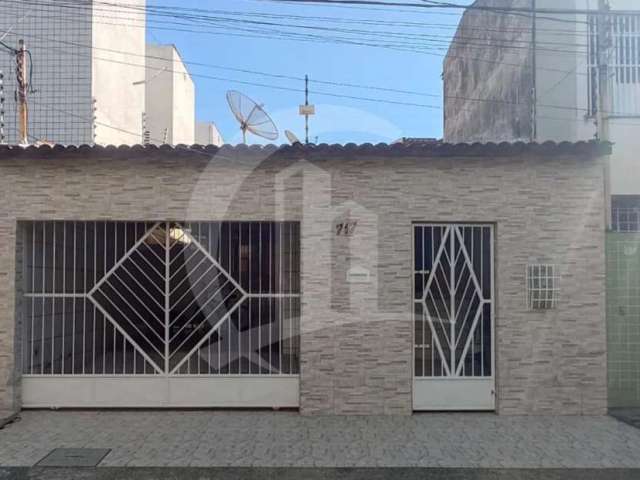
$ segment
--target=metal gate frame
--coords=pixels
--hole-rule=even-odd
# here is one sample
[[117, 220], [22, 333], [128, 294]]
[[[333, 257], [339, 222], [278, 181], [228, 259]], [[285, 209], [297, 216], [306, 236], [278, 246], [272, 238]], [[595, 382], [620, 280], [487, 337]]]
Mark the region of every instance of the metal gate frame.
[[[411, 226], [412, 248], [412, 290], [411, 294], [412, 316], [412, 362], [413, 392], [413, 411], [494, 411], [496, 406], [495, 395], [496, 342], [495, 307], [496, 298], [495, 291], [496, 278], [495, 265], [495, 234], [496, 228], [494, 223], [486, 222], [414, 222]], [[489, 299], [482, 299], [480, 305], [484, 302], [490, 304], [491, 330], [490, 336], [491, 354], [491, 376], [470, 376], [460, 375], [461, 369], [460, 365], [452, 374], [440, 376], [416, 376], [416, 348], [417, 344], [415, 323], [416, 315], [416, 304], [422, 302], [423, 306], [426, 299], [416, 300], [416, 229], [420, 227], [437, 227], [449, 229], [454, 228], [457, 236], [460, 241], [460, 228], [470, 227], [489, 228], [490, 236], [490, 257], [489, 264], [491, 268], [490, 279], [491, 283]], [[465, 262], [471, 262], [463, 240], [461, 252], [465, 257]], [[438, 340], [430, 321], [431, 334]], [[424, 286], [424, 297], [426, 297], [428, 284]], [[442, 351], [438, 347], [438, 354], [442, 355]], [[473, 335], [469, 333], [468, 343]], [[467, 347], [465, 354], [469, 353]]]
[[[180, 373], [181, 366], [193, 355], [197, 353], [202, 345], [247, 299], [264, 297], [265, 295], [247, 292], [198, 241], [194, 236], [184, 230], [184, 234], [233, 285], [233, 289], [240, 291], [240, 298], [209, 330], [174, 367], [169, 367], [168, 337], [170, 325], [169, 312], [169, 254], [170, 230], [179, 222], [155, 222], [115, 263], [89, 290], [83, 293], [25, 293], [24, 298], [79, 298], [89, 302], [99, 310], [124, 339], [156, 372], [147, 373], [146, 363], [144, 372], [129, 375], [93, 374], [40, 374], [26, 373], [22, 375], [22, 407], [28, 408], [71, 407], [299, 407], [299, 374], [189, 374]], [[165, 364], [161, 366], [147, 355], [144, 350], [119, 324], [94, 296], [112, 275], [158, 227], [163, 225], [165, 229], [166, 274], [165, 307]], [[300, 297], [299, 293], [288, 296]]]

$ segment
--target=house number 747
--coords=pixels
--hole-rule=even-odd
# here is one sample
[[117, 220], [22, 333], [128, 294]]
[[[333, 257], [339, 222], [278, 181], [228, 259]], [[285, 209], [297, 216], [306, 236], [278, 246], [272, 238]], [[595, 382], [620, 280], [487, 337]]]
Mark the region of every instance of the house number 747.
[[352, 236], [354, 233], [357, 225], [357, 221], [353, 221], [351, 222], [342, 222], [336, 224], [336, 236]]

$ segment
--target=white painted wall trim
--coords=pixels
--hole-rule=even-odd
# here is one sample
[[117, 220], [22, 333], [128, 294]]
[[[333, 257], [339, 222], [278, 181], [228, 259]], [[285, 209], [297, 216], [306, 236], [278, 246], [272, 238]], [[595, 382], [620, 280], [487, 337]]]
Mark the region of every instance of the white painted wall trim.
[[494, 378], [451, 378], [415, 377], [413, 384], [413, 410], [418, 411], [491, 411], [495, 410]]
[[79, 376], [59, 375], [55, 376], [22, 376], [22, 408], [158, 408], [189, 407], [200, 408], [223, 407], [269, 408], [273, 407], [290, 408], [299, 408], [299, 376], [293, 376], [156, 376], [152, 375], [140, 376]]

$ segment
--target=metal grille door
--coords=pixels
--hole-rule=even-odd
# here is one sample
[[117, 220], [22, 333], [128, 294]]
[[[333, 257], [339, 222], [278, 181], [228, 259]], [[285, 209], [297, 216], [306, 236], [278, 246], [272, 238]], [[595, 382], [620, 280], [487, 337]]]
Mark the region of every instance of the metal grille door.
[[494, 408], [493, 283], [493, 228], [489, 225], [431, 224], [427, 225], [414, 225], [414, 345], [414, 410], [478, 410]]
[[30, 222], [23, 224], [23, 247], [22, 355], [24, 406], [297, 406], [298, 400], [300, 286], [299, 281], [299, 224], [290, 222], [163, 222], [151, 223], [119, 222]]

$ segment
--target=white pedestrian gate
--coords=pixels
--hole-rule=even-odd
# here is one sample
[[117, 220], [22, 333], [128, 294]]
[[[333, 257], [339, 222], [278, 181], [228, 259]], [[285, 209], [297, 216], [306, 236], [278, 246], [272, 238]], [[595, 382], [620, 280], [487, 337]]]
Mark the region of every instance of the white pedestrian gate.
[[494, 383], [494, 334], [493, 227], [489, 225], [463, 224], [414, 224], [414, 314], [415, 328], [413, 410], [493, 410], [495, 406]]
[[298, 407], [300, 281], [299, 276], [299, 224], [291, 222], [49, 222], [22, 222], [22, 320], [19, 327], [22, 337], [22, 397], [24, 407], [176, 407]]

